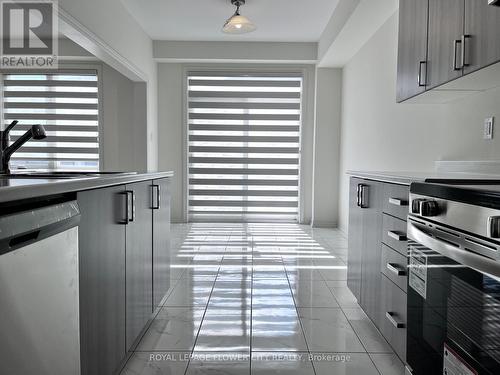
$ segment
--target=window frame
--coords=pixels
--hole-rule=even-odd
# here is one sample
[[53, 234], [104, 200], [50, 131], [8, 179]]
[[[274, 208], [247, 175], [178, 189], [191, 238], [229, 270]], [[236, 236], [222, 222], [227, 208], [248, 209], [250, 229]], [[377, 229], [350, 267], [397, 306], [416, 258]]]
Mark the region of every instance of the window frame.
[[32, 69], [0, 70], [0, 98], [1, 102], [0, 109], [0, 116], [1, 120], [0, 129], [4, 130], [4, 100], [3, 96], [4, 84], [4, 75], [12, 74], [33, 73], [44, 73], [48, 74], [53, 73], [63, 73], [66, 71], [91, 70], [95, 70], [97, 75], [97, 90], [98, 112], [97, 116], [98, 120], [98, 153], [99, 157], [98, 164], [98, 171], [102, 171], [104, 166], [104, 161], [103, 138], [104, 134], [103, 127], [103, 68], [101, 63], [80, 61], [76, 62], [60, 62], [58, 69], [52, 69], [38, 70]]
[[[306, 183], [304, 169], [304, 151], [307, 147], [305, 141], [306, 125], [312, 127], [312, 122], [310, 125], [310, 115], [314, 109], [310, 107], [310, 97], [313, 93], [310, 88], [311, 82], [314, 82], [314, 71], [311, 72], [311, 66], [299, 65], [286, 65], [276, 64], [270, 65], [258, 64], [213, 64], [205, 65], [184, 64], [182, 70], [183, 109], [182, 130], [182, 176], [179, 177], [182, 179], [183, 221], [187, 223], [193, 221], [189, 221], [189, 165], [188, 161], [189, 133], [188, 127], [189, 115], [188, 80], [190, 72], [194, 71], [248, 73], [261, 73], [302, 74], [301, 115], [301, 123], [299, 135], [299, 160], [298, 167], [299, 171], [298, 182], [298, 189], [299, 193], [298, 200], [298, 217], [297, 224], [302, 224], [306, 222], [306, 216], [304, 200], [306, 195]], [[313, 137], [312, 130], [309, 136]]]

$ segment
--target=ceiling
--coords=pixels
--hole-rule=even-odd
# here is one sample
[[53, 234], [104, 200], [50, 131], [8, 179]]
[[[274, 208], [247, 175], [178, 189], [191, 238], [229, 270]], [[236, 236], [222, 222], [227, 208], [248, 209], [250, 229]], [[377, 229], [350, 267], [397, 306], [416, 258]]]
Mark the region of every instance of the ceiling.
[[246, 16], [257, 25], [257, 30], [251, 33], [242, 35], [229, 35], [222, 33], [221, 28], [226, 19], [234, 13], [235, 7], [231, 5], [230, 0], [121, 0], [129, 12], [139, 23], [152, 39], [157, 40], [200, 41], [262, 41], [285, 42], [314, 42], [318, 41], [334, 10], [340, 0], [247, 0], [247, 4], [241, 7], [241, 13]]

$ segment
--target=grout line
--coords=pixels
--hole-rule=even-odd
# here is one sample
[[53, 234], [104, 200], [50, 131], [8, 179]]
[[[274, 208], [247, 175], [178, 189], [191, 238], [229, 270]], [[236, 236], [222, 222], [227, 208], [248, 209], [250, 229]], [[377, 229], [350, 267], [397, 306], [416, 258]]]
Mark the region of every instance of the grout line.
[[[311, 351], [309, 347], [309, 344], [306, 337], [305, 332], [296, 302], [287, 270], [285, 269], [285, 273], [286, 277], [292, 297], [293, 303], [294, 301], [295, 310], [297, 315], [297, 319], [299, 323], [304, 340], [305, 344], [306, 344], [307, 352], [309, 359], [311, 356]], [[316, 375], [316, 370], [313, 362], [312, 360], [310, 361], [313, 371], [313, 373]], [[282, 262], [283, 264], [283, 257], [281, 256], [280, 255]]]
[[[205, 306], [205, 307], [203, 315], [200, 320], [200, 324], [197, 331], [196, 337], [193, 344], [193, 347], [190, 352], [191, 356], [193, 355], [194, 351], [194, 349], [196, 346], [201, 328], [205, 319], [205, 317], [212, 294], [215, 287], [215, 284], [217, 280], [217, 276], [216, 277], [212, 285], [212, 288], [210, 292], [209, 297]], [[186, 375], [190, 364], [191, 364], [191, 358], [190, 358], [186, 366], [184, 373], [184, 375]], [[217, 272], [217, 275], [218, 275], [220, 269], [220, 265]], [[198, 250], [196, 253], [199, 253], [199, 248]], [[205, 237], [204, 241], [206, 239], [206, 235]]]

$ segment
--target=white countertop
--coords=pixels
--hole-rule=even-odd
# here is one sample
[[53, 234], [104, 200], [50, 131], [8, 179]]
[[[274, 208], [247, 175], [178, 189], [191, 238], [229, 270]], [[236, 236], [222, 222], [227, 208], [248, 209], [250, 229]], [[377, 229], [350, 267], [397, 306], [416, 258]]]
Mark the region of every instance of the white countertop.
[[174, 174], [171, 170], [164, 172], [152, 172], [132, 174], [115, 174], [96, 176], [89, 176], [73, 178], [48, 178], [34, 177], [36, 178], [0, 176], [0, 203], [16, 201], [26, 199], [88, 190], [130, 183], [162, 178], [172, 177]]
[[433, 180], [483, 180], [500, 181], [500, 175], [479, 173], [461, 172], [438, 172], [434, 171], [428, 172], [420, 172], [400, 171], [396, 172], [378, 171], [347, 171], [348, 174], [354, 177], [358, 177], [380, 181], [400, 184], [409, 185], [413, 182], [433, 182]]

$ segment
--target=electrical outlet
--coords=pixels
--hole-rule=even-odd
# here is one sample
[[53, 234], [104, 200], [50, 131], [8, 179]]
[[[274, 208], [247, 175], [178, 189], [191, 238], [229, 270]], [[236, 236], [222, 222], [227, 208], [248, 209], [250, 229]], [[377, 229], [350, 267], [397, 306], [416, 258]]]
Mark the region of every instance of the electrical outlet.
[[495, 117], [488, 117], [490, 118], [486, 118], [484, 122], [484, 138], [485, 140], [489, 140], [493, 139], [494, 118]]

